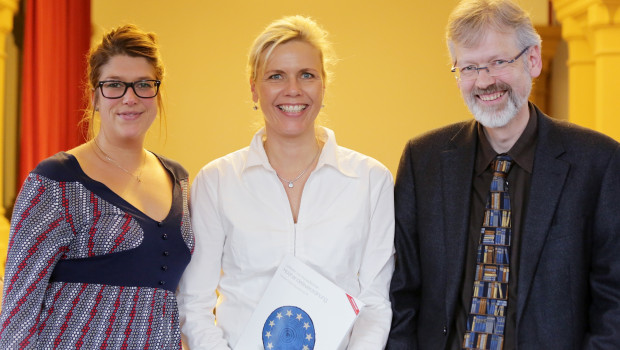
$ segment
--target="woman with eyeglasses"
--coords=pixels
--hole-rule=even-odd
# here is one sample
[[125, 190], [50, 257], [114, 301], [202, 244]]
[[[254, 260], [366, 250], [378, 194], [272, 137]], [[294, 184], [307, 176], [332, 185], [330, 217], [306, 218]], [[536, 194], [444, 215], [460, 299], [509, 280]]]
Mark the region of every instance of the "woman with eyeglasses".
[[[365, 304], [355, 323], [339, 349], [383, 349], [392, 320], [388, 292], [394, 266], [393, 253], [394, 218], [392, 175], [382, 164], [372, 158], [338, 145], [333, 131], [319, 125], [316, 120], [323, 105], [330, 55], [326, 32], [308, 17], [292, 16], [272, 22], [256, 39], [250, 50], [248, 66], [250, 87], [255, 109], [262, 112], [264, 127], [256, 133], [249, 146], [207, 164], [198, 174], [192, 186], [192, 223], [197, 237], [195, 254], [180, 283], [179, 298], [182, 328], [191, 349], [225, 349], [234, 348], [273, 275], [285, 256], [292, 254]], [[265, 348], [312, 348], [307, 344], [280, 344], [270, 338]]]
[[[159, 90], [164, 71], [155, 35], [144, 32], [132, 25], [123, 25], [105, 34], [101, 43], [90, 51], [88, 62], [88, 94], [91, 104], [85, 118], [89, 126], [89, 141], [66, 152], [61, 152], [41, 162], [28, 176], [16, 201], [11, 223], [2, 311], [0, 315], [0, 349], [58, 349], [181, 349], [181, 342], [175, 293], [180, 276], [189, 262], [194, 245], [188, 210], [188, 174], [177, 162], [144, 150], [145, 134], [163, 108]], [[99, 119], [99, 127], [95, 128], [95, 119]]]

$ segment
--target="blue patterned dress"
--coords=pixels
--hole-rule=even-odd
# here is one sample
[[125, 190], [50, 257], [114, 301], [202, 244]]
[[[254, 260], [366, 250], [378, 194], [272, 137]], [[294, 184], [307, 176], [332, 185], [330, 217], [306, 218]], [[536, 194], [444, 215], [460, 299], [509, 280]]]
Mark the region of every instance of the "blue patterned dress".
[[179, 164], [163, 157], [157, 156], [174, 181], [172, 206], [166, 218], [159, 223], [147, 216], [110, 190], [107, 186], [88, 177], [72, 155], [62, 152], [43, 161], [28, 176], [17, 198], [12, 218], [6, 267], [3, 303], [0, 319], [0, 349], [181, 349], [181, 344], [175, 291], [182, 273], [189, 261], [194, 247], [194, 239], [190, 225], [188, 203], [188, 174]]

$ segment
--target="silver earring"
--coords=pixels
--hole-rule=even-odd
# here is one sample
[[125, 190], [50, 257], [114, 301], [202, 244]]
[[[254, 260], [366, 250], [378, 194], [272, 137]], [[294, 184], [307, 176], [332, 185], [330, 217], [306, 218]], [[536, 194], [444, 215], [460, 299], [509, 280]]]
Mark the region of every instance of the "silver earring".
[[257, 109], [258, 111], [258, 108], [256, 104], [253, 104], [255, 105], [251, 108], [256, 111]]

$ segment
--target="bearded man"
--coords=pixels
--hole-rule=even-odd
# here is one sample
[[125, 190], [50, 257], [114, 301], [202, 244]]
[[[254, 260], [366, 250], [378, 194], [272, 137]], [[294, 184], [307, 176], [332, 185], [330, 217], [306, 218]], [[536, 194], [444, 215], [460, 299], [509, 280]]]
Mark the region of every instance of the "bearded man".
[[458, 87], [474, 119], [447, 126], [410, 140], [403, 153], [395, 182], [396, 246], [396, 268], [391, 285], [393, 320], [387, 350], [430, 349], [620, 349], [620, 145], [607, 136], [566, 122], [551, 119], [528, 101], [533, 79], [541, 73], [541, 41], [527, 13], [511, 0], [464, 0], [452, 11], [447, 28], [447, 42]]

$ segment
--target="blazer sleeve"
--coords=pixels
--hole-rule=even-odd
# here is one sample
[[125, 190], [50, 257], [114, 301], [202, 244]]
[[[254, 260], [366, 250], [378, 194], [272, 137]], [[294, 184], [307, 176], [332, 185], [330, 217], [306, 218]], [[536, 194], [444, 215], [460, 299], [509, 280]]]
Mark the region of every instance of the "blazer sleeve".
[[0, 349], [28, 349], [36, 343], [44, 296], [50, 277], [55, 265], [68, 249], [73, 233], [69, 209], [70, 202], [65, 195], [65, 183], [51, 180], [41, 175], [31, 173], [25, 181], [16, 200], [12, 217], [5, 273], [5, 280], [2, 309], [0, 316]]
[[589, 309], [589, 331], [584, 340], [584, 349], [620, 349], [620, 260], [617, 256], [620, 252], [620, 148], [617, 148], [607, 168], [601, 184], [599, 198], [594, 219], [594, 233], [591, 256], [592, 262], [590, 275], [591, 303]]
[[395, 210], [395, 240], [396, 262], [395, 269], [390, 288], [390, 296], [393, 312], [392, 325], [386, 348], [394, 350], [417, 349], [417, 328], [420, 290], [421, 286], [417, 231], [416, 230], [416, 202], [411, 141], [409, 142], [402, 155], [397, 173], [394, 192]]

